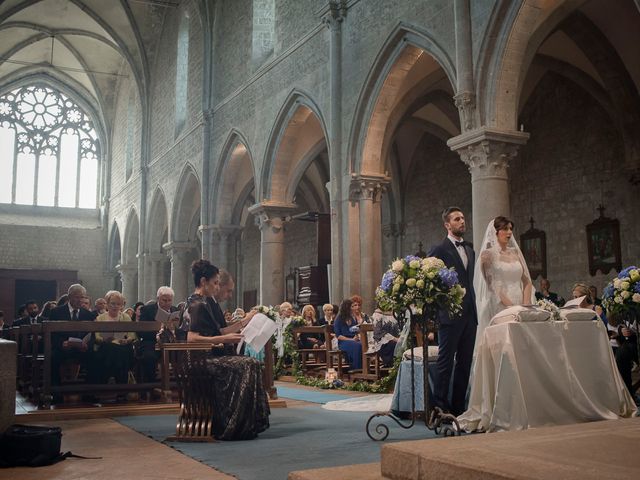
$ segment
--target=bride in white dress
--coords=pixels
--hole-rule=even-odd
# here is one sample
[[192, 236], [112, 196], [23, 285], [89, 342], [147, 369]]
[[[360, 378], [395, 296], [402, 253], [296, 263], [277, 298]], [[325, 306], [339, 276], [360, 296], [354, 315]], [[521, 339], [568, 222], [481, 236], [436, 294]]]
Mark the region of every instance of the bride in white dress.
[[[478, 316], [478, 325], [474, 353], [474, 358], [481, 347], [485, 329], [489, 326], [491, 319], [499, 312], [514, 305], [535, 305], [535, 293], [527, 266], [521, 251], [513, 235], [513, 222], [505, 217], [499, 216], [489, 222], [484, 236], [480, 253], [477, 260], [474, 276], [474, 286]], [[474, 360], [468, 410], [458, 418], [463, 430], [472, 431], [483, 427], [483, 414], [482, 409], [483, 395], [488, 392], [482, 392], [482, 366]]]
[[513, 222], [505, 217], [499, 216], [489, 222], [485, 234], [475, 268], [474, 283], [478, 315], [478, 326], [476, 336], [476, 350], [484, 334], [484, 330], [496, 314], [505, 309], [514, 305], [528, 305], [535, 304], [535, 293], [527, 266], [521, 251], [513, 235]]

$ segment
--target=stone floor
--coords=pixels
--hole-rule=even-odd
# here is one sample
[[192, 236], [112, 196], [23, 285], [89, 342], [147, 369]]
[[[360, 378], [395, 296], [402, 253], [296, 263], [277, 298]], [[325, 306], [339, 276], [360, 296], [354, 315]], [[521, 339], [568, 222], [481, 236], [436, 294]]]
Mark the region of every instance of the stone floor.
[[144, 436], [110, 419], [92, 419], [55, 422], [48, 422], [48, 424], [63, 427], [62, 450], [85, 456], [101, 456], [103, 459], [91, 460], [70, 458], [54, 465], [37, 468], [20, 467], [0, 470], [0, 480], [111, 480], [115, 479], [162, 480], [194, 479], [203, 480], [231, 480], [235, 478], [219, 472], [178, 452], [171, 448]]

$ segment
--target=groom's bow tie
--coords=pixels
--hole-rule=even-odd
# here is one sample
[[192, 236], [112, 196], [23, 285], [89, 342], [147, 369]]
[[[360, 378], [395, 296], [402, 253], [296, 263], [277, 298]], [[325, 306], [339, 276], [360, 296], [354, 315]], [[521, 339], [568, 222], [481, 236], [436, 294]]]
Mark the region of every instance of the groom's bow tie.
[[457, 249], [458, 246], [459, 247], [464, 247], [465, 241], [464, 243], [464, 239], [463, 241], [456, 241], [454, 242]]

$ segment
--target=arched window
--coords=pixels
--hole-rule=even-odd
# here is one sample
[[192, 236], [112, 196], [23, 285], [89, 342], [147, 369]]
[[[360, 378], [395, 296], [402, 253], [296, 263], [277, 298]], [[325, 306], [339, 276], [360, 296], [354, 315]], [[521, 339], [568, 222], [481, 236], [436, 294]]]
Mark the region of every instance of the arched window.
[[43, 85], [32, 85], [16, 89], [0, 97], [0, 203], [85, 208], [97, 208], [100, 152], [100, 144], [91, 119], [75, 102], [60, 92]]
[[252, 44], [252, 60], [254, 67], [258, 67], [273, 53], [275, 41], [275, 0], [253, 0], [253, 7]]
[[176, 73], [175, 113], [175, 137], [179, 135], [183, 128], [186, 120], [187, 108], [188, 78], [189, 28], [189, 14], [185, 12], [181, 18], [179, 28], [177, 42]]

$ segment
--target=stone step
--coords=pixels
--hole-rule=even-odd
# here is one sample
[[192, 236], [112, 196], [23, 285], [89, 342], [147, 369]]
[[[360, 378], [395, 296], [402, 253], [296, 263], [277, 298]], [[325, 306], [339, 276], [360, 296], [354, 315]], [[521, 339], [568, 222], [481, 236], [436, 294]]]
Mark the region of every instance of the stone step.
[[360, 464], [337, 467], [322, 468], [297, 471], [290, 472], [288, 476], [288, 480], [338, 480], [342, 479], [347, 480], [388, 480], [380, 474], [380, 463], [370, 463], [368, 464]]
[[[458, 480], [513, 479], [545, 480], [552, 478], [567, 480], [599, 480], [604, 478], [627, 479], [637, 479], [640, 471], [640, 456], [630, 452], [640, 441], [640, 418], [633, 418], [571, 425], [539, 428], [524, 431], [481, 434], [389, 444], [383, 446], [381, 454], [381, 475], [391, 480], [409, 480], [454, 479]], [[617, 448], [628, 448], [627, 454], [621, 453]]]

